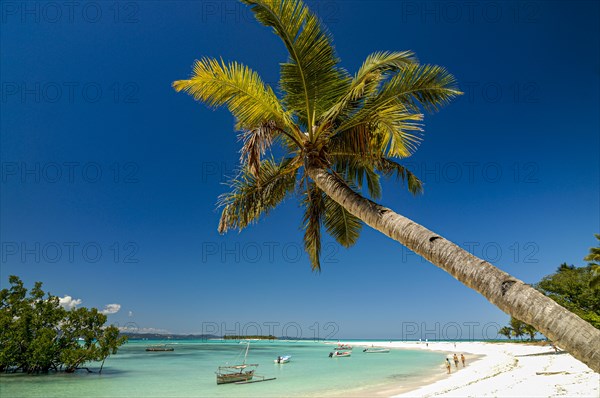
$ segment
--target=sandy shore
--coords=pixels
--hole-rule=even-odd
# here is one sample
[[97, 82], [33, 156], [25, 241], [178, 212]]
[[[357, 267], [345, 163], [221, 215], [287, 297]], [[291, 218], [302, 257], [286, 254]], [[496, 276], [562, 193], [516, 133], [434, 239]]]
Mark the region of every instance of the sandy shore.
[[[600, 397], [600, 375], [567, 353], [555, 354], [551, 346], [541, 346], [507, 343], [460, 342], [455, 345], [451, 342], [430, 342], [427, 347], [425, 343], [409, 342], [351, 342], [355, 346], [376, 346], [403, 349], [418, 349], [442, 352], [441, 361], [447, 353], [464, 353], [467, 360], [465, 369], [460, 364], [457, 372], [452, 364], [452, 374], [446, 375], [446, 368], [440, 362], [440, 375], [432, 375], [431, 383], [420, 387], [415, 386], [392, 390], [374, 392], [372, 396], [422, 397]], [[400, 391], [405, 391], [397, 396]]]

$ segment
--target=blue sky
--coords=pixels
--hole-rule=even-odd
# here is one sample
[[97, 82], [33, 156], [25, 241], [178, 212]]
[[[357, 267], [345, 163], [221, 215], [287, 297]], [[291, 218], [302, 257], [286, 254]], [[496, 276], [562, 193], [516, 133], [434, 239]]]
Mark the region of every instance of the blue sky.
[[[356, 246], [347, 250], [325, 241], [322, 274], [312, 273], [302, 246], [301, 215], [296, 200], [289, 200], [258, 224], [240, 233], [217, 234], [216, 197], [225, 191], [224, 177], [234, 172], [240, 146], [227, 110], [213, 111], [170, 89], [171, 81], [188, 77], [194, 60], [206, 55], [241, 62], [258, 71], [266, 82], [276, 83], [279, 63], [286, 60], [285, 48], [268, 29], [257, 24], [244, 6], [232, 1], [81, 2], [75, 9], [58, 2], [3, 2], [1, 6], [1, 157], [2, 165], [0, 239], [2, 243], [0, 286], [6, 288], [8, 275], [17, 274], [29, 285], [40, 279], [53, 294], [82, 300], [84, 306], [120, 305], [119, 311], [108, 316], [112, 323], [177, 333], [228, 332], [268, 333], [343, 338], [494, 337], [495, 326], [509, 319], [478, 294], [379, 233], [366, 228]], [[444, 65], [456, 76], [465, 95], [435, 115], [427, 115], [425, 139], [416, 154], [405, 162], [425, 181], [425, 195], [414, 198], [400, 184], [385, 183], [382, 203], [433, 230], [528, 283], [534, 283], [564, 262], [580, 265], [599, 230], [599, 153], [600, 5], [596, 2], [510, 2], [330, 1], [309, 2], [331, 30], [343, 66], [354, 73], [369, 53], [384, 50], [413, 50], [422, 62]]]

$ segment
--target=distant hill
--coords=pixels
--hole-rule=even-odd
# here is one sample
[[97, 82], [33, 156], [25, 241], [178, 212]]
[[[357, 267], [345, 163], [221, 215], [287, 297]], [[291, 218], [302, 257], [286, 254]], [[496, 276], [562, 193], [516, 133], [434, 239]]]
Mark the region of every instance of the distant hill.
[[253, 335], [245, 336], [232, 336], [234, 335], [219, 336], [211, 334], [186, 334], [188, 335], [177, 334], [142, 333], [124, 332], [120, 334], [126, 336], [131, 340], [163, 340], [167, 339], [174, 340], [206, 340], [213, 339], [236, 340], [286, 340], [297, 341], [316, 340], [313, 338], [301, 338], [285, 336], [257, 336]]
[[259, 335], [225, 335], [222, 339], [229, 340], [275, 340], [278, 338], [276, 337], [271, 335], [267, 336]]
[[210, 334], [202, 334], [198, 335], [194, 334], [183, 335], [173, 334], [146, 333], [137, 333], [125, 332], [121, 334], [133, 340], [136, 339], [144, 339], [153, 340], [157, 339], [162, 340], [166, 339], [179, 340], [196, 340], [217, 339], [221, 339], [221, 336], [218, 336]]

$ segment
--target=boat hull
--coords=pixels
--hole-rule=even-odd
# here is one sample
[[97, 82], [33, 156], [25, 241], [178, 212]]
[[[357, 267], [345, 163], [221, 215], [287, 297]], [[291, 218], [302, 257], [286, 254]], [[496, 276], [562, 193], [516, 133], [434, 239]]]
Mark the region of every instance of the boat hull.
[[227, 384], [231, 383], [242, 382], [252, 380], [255, 370], [248, 371], [235, 373], [231, 373], [217, 374], [217, 384]]
[[366, 349], [362, 352], [369, 353], [388, 353], [391, 351], [388, 349]]
[[339, 351], [335, 353], [330, 357], [334, 358], [341, 357], [349, 357], [351, 356], [351, 352], [339, 352]]

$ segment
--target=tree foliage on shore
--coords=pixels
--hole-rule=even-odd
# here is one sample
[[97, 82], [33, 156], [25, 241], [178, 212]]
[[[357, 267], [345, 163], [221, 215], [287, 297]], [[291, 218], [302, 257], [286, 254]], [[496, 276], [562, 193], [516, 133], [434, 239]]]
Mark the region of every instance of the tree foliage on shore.
[[[590, 248], [589, 253], [583, 260], [590, 262], [587, 266], [579, 267], [565, 263], [561, 264], [555, 273], [543, 277], [541, 281], [533, 286], [541, 292], [594, 326], [600, 330], [600, 264], [600, 246]], [[519, 338], [528, 334], [532, 342], [537, 332], [534, 327], [515, 318], [511, 317], [509, 325], [499, 329], [499, 334], [504, 335], [509, 339], [513, 336]], [[600, 242], [600, 234], [595, 234], [596, 239]]]
[[529, 341], [534, 341], [537, 333], [540, 333], [533, 326], [519, 320], [513, 317], [510, 317], [509, 325], [501, 328], [498, 332], [498, 334], [503, 335], [510, 340], [512, 336], [518, 338], [522, 341], [524, 336], [529, 336]]
[[600, 288], [600, 234], [595, 234], [595, 236], [598, 241], [598, 246], [590, 248], [589, 253], [584, 259], [584, 261], [588, 261], [591, 269], [592, 274], [589, 285], [593, 288]]
[[582, 267], [577, 267], [563, 263], [558, 268], [556, 272], [543, 278], [535, 287], [543, 293], [554, 300], [561, 305], [599, 329], [600, 329], [600, 292], [598, 288], [593, 287], [595, 278], [594, 268], [594, 264]]
[[52, 370], [63, 370], [73, 372], [91, 361], [104, 361], [108, 356], [117, 352], [118, 347], [126, 341], [126, 337], [119, 335], [119, 330], [114, 326], [104, 327], [107, 317], [96, 309], [79, 308], [67, 310], [60, 306], [59, 298], [43, 291], [41, 282], [36, 282], [33, 288], [28, 292], [20, 278], [16, 276], [9, 276], [10, 288], [0, 290], [0, 372], [18, 372], [37, 373]]

